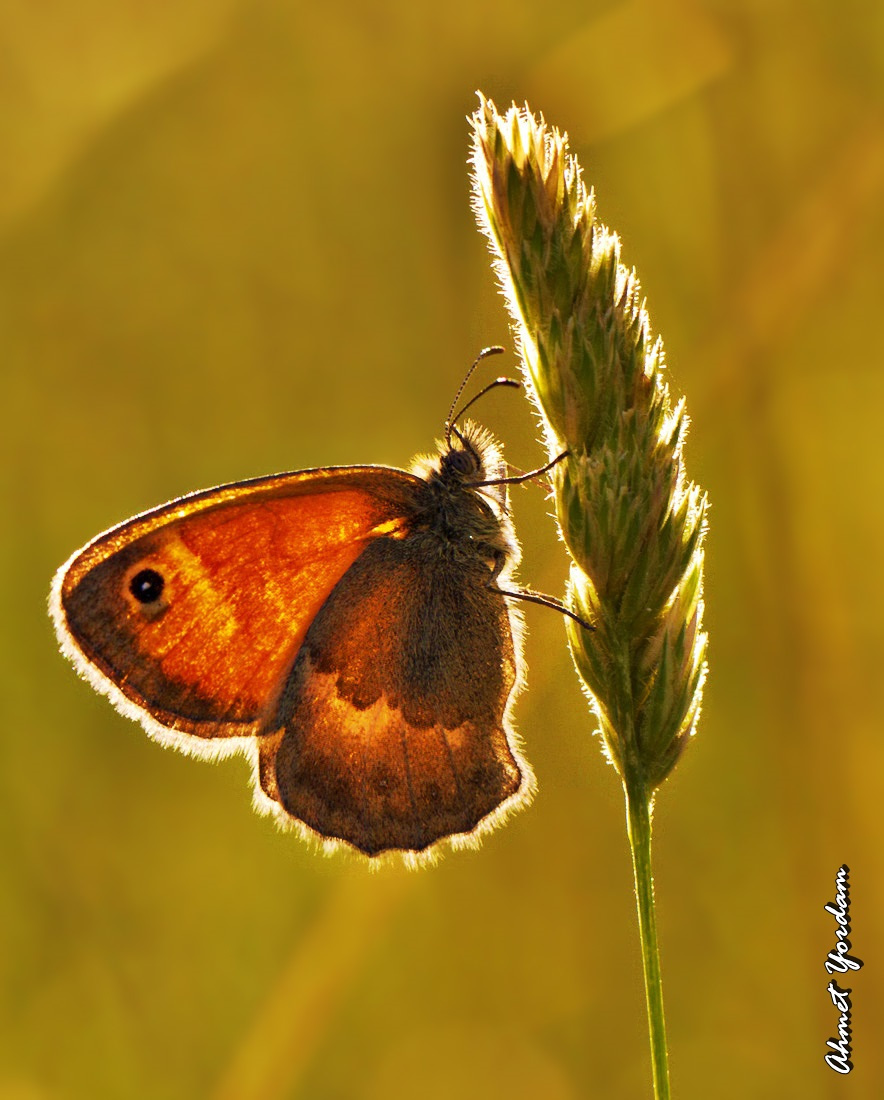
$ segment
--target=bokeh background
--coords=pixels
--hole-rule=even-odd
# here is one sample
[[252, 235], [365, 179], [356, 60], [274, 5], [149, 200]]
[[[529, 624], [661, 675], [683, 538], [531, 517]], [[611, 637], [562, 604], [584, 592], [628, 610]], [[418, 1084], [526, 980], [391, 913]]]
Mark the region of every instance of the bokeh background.
[[[541, 785], [535, 804], [475, 851], [449, 855], [432, 871], [371, 873], [349, 857], [324, 858], [252, 813], [244, 760], [209, 766], [161, 749], [80, 681], [58, 654], [44, 605], [54, 568], [98, 530], [177, 494], [226, 481], [309, 465], [375, 462], [400, 465], [431, 446], [466, 367], [482, 345], [513, 342], [468, 200], [466, 119], [479, 87], [501, 105], [525, 100], [570, 135], [606, 221], [620, 232], [668, 350], [671, 384], [693, 414], [687, 468], [712, 496], [706, 587], [712, 668], [699, 735], [657, 801], [655, 859], [673, 1083], [678, 1098], [881, 1097], [884, 990], [882, 459], [884, 248], [884, 7], [859, 0], [605, 0], [289, 3], [278, 0], [181, 0], [152, 3], [6, 0], [0, 9], [0, 252], [2, 725], [0, 735], [0, 1090], [3, 1100], [145, 1097], [173, 1100], [648, 1097], [651, 1088], [623, 797], [598, 748], [555, 613], [529, 608], [529, 684], [516, 716]], [[835, 942], [829, 902], [839, 864], [850, 864], [854, 952], [867, 963], [852, 983], [855, 1073], [846, 1081], [824, 1066], [825, 1041], [837, 1027], [822, 961]], [[515, 494], [527, 583], [561, 594], [567, 569], [541, 487]], [[543, 460], [527, 402], [505, 390], [484, 401], [479, 412], [523, 469]]]

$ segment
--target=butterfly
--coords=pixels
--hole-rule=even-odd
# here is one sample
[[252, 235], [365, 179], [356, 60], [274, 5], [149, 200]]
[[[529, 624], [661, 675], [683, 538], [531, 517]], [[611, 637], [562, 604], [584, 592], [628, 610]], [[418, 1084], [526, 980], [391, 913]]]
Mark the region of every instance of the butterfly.
[[508, 511], [508, 484], [543, 473], [508, 478], [500, 449], [490, 434], [469, 421], [457, 429], [453, 405], [436, 457], [416, 459], [411, 470], [369, 465], [311, 469], [239, 482], [183, 496], [113, 527], [78, 550], [56, 574], [49, 603], [60, 647], [82, 676], [158, 741], [198, 756], [216, 758], [240, 750], [252, 761], [255, 806], [332, 848], [344, 845], [372, 858], [394, 851], [417, 857], [448, 839], [454, 846], [470, 844], [532, 798], [536, 782], [511, 724], [511, 709], [523, 682], [521, 620], [509, 597], [558, 603], [509, 586], [520, 552]]

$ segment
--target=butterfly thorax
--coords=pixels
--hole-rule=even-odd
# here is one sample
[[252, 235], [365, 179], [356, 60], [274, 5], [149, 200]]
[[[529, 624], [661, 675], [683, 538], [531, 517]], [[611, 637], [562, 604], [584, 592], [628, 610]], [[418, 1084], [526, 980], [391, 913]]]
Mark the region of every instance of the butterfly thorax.
[[505, 486], [484, 484], [504, 474], [503, 462], [496, 444], [487, 433], [469, 424], [463, 440], [450, 445], [440, 445], [440, 455], [421, 464], [423, 486], [421, 505], [411, 518], [410, 533], [412, 537], [423, 536], [435, 543], [439, 553], [446, 556], [483, 560], [497, 573], [504, 560], [515, 561], [518, 557], [518, 548], [506, 510]]

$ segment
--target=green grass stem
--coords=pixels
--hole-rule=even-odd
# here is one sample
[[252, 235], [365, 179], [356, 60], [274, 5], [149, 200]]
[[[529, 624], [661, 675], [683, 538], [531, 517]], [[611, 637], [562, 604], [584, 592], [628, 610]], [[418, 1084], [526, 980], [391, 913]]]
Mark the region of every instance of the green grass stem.
[[659, 954], [651, 857], [651, 799], [640, 780], [623, 782], [626, 798], [628, 835], [631, 848], [640, 936], [652, 1065], [654, 1093], [657, 1100], [670, 1100], [668, 1056], [663, 999], [663, 993]]
[[527, 389], [539, 410], [549, 456], [565, 455], [552, 472], [559, 530], [572, 560], [569, 597], [573, 611], [593, 625], [590, 631], [569, 618], [565, 622], [571, 652], [607, 755], [623, 780], [633, 861], [656, 1098], [670, 1097], [651, 860], [651, 810], [655, 794], [696, 731], [706, 670], [706, 635], [702, 628], [706, 497], [686, 479], [682, 451], [688, 423], [683, 401], [672, 402], [663, 374], [663, 345], [653, 334], [636, 275], [620, 262], [620, 240], [598, 220], [594, 195], [584, 185], [579, 164], [569, 151], [566, 137], [526, 109], [513, 107], [503, 114], [482, 97], [473, 119], [473, 202], [479, 225], [490, 241], [495, 269], [513, 321]]

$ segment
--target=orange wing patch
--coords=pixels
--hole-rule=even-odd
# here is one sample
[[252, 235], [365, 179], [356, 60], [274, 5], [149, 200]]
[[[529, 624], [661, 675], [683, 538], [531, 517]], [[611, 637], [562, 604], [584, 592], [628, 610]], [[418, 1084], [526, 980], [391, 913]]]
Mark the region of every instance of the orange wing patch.
[[254, 720], [272, 700], [311, 623], [331, 589], [358, 556], [373, 533], [375, 514], [364, 494], [345, 491], [322, 496], [231, 507], [222, 521], [205, 514], [181, 523], [141, 565], [167, 570], [168, 608], [156, 621], [145, 623], [139, 636], [139, 651], [158, 659], [165, 679], [186, 684], [194, 694], [212, 699], [218, 708], [242, 720]]
[[[262, 715], [272, 706], [306, 632], [327, 595], [373, 537], [401, 523], [410, 479], [405, 474], [384, 497], [372, 490], [388, 483], [391, 471], [368, 468], [331, 477], [325, 472], [268, 480], [266, 493], [246, 482], [239, 493], [226, 489], [179, 500], [100, 536], [71, 562], [60, 584], [59, 601], [65, 624], [92, 667], [131, 703], [166, 728], [205, 737], [241, 736], [256, 732]], [[149, 569], [162, 579], [162, 597], [150, 605], [141, 604], [131, 589], [133, 579]]]

